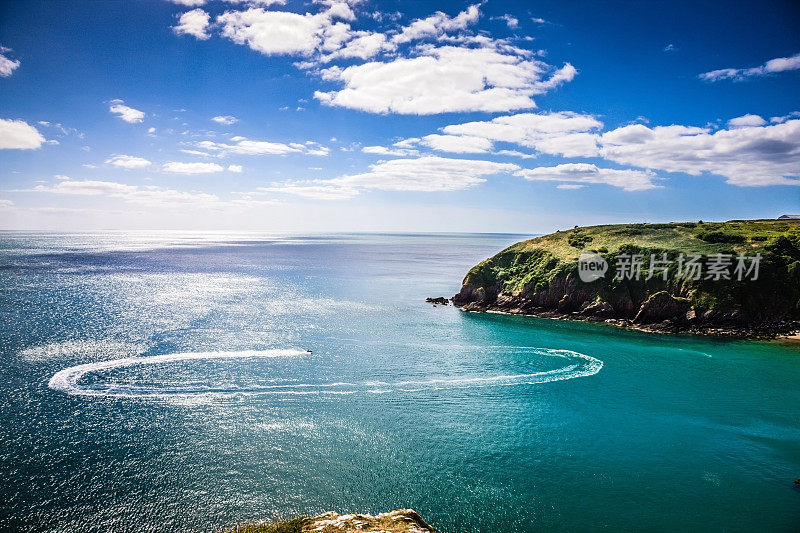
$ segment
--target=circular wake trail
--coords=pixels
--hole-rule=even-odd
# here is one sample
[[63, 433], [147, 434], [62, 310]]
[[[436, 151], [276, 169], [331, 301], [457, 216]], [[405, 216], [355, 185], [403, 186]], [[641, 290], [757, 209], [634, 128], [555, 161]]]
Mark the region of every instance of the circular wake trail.
[[495, 386], [530, 385], [565, 380], [594, 375], [602, 369], [603, 361], [572, 350], [535, 348], [526, 349], [543, 355], [565, 359], [571, 364], [555, 369], [531, 373], [469, 377], [443, 377], [424, 380], [404, 380], [391, 382], [377, 381], [321, 383], [296, 383], [281, 385], [264, 385], [241, 388], [224, 387], [197, 389], [184, 388], [179, 386], [164, 388], [140, 385], [104, 383], [100, 384], [83, 385], [79, 382], [86, 375], [123, 368], [197, 360], [296, 357], [308, 355], [306, 351], [291, 349], [175, 353], [142, 357], [132, 357], [82, 364], [63, 369], [52, 376], [48, 384], [49, 388], [71, 395], [88, 396], [145, 397], [165, 397], [201, 395], [310, 394], [337, 394], [405, 392]]

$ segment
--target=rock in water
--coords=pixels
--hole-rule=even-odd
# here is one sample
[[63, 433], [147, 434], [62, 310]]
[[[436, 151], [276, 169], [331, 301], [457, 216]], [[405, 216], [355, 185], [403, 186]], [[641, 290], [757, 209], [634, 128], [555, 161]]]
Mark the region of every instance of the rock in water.
[[428, 297], [427, 299], [426, 297], [426, 302], [436, 305], [448, 305], [450, 300], [444, 297], [440, 297], [434, 298]]

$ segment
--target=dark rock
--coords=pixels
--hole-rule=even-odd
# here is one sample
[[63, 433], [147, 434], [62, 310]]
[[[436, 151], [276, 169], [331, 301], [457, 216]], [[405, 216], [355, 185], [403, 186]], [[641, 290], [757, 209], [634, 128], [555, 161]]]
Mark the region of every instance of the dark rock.
[[447, 305], [449, 304], [449, 299], [443, 297], [439, 297], [435, 298], [428, 297], [425, 301], [432, 304]]
[[558, 311], [564, 313], [569, 312], [573, 307], [573, 303], [571, 298], [569, 294], [564, 294], [558, 302], [557, 307]]
[[602, 318], [613, 318], [615, 313], [613, 307], [608, 302], [602, 301], [596, 301], [590, 303], [583, 308], [582, 312], [584, 315]]
[[637, 324], [645, 324], [658, 322], [679, 317], [685, 317], [690, 305], [688, 299], [675, 297], [665, 291], [660, 291], [650, 296], [641, 306], [633, 322]]

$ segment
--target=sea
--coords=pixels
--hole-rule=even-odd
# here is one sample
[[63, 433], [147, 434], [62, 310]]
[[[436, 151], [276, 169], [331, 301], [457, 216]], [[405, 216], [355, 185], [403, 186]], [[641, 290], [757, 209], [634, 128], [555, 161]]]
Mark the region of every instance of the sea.
[[425, 297], [454, 296], [470, 266], [529, 236], [501, 234], [371, 234], [281, 235], [258, 233], [128, 232], [64, 233], [0, 232], [0, 531], [71, 532], [211, 532], [246, 523], [333, 511], [371, 513], [412, 507], [441, 532], [608, 531], [800, 531], [800, 390], [800, 348], [780, 341], [749, 341], [637, 333], [597, 324], [464, 312], [454, 307], [425, 303]]

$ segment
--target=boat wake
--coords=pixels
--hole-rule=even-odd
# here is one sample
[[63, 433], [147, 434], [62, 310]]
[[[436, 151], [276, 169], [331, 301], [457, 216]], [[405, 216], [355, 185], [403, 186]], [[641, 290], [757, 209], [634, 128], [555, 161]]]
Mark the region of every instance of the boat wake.
[[295, 383], [239, 386], [233, 385], [216, 386], [178, 385], [166, 387], [124, 383], [81, 383], [85, 377], [124, 368], [198, 360], [226, 360], [268, 358], [290, 358], [310, 355], [307, 351], [291, 349], [175, 353], [151, 356], [133, 357], [76, 365], [62, 370], [52, 376], [48, 384], [50, 389], [75, 396], [157, 398], [203, 395], [248, 395], [271, 394], [296, 395], [346, 395], [359, 393], [380, 394], [395, 392], [414, 392], [427, 390], [460, 389], [478, 387], [528, 385], [559, 381], [594, 375], [602, 369], [603, 362], [593, 357], [570, 350], [537, 348], [524, 349], [543, 356], [565, 359], [569, 364], [555, 369], [531, 373], [460, 377], [443, 377], [420, 380], [340, 382], [322, 383]]

